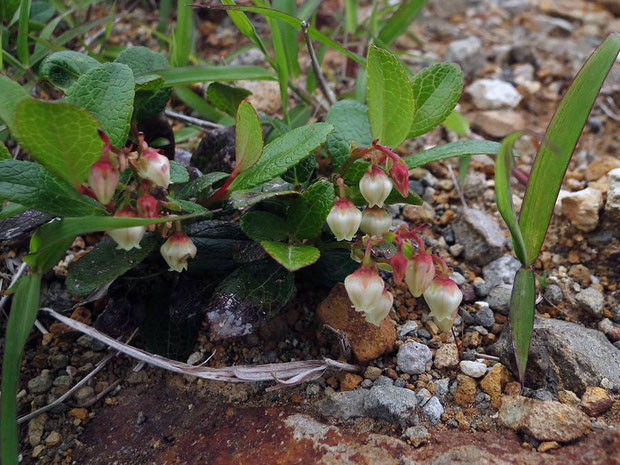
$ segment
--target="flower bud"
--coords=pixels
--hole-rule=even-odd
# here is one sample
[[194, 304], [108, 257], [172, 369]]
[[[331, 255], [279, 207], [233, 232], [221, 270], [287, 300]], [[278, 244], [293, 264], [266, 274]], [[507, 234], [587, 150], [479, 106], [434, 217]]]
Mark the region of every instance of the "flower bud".
[[141, 217], [150, 218], [154, 218], [158, 216], [158, 204], [156, 199], [151, 194], [145, 193], [138, 198], [136, 204], [138, 213]]
[[405, 280], [412, 295], [417, 298], [421, 296], [431, 283], [435, 275], [435, 267], [431, 256], [425, 253], [421, 253], [409, 260], [407, 266], [405, 273]]
[[397, 162], [395, 162], [389, 172], [393, 183], [396, 188], [403, 197], [408, 197], [409, 187], [409, 179], [408, 168], [406, 164], [399, 158]]
[[161, 187], [167, 188], [170, 182], [170, 166], [169, 159], [165, 156], [151, 150], [142, 153], [137, 162], [138, 174], [143, 178], [148, 180]]
[[436, 277], [424, 292], [424, 298], [431, 310], [430, 314], [437, 325], [443, 331], [448, 331], [452, 326], [458, 311], [458, 308], [462, 300], [463, 295], [457, 284], [452, 279], [440, 277]]
[[401, 252], [398, 252], [392, 256], [390, 260], [390, 264], [392, 268], [393, 278], [395, 283], [400, 283], [404, 278], [409, 261]]
[[363, 266], [353, 273], [346, 277], [344, 282], [347, 293], [357, 312], [366, 312], [370, 311], [381, 295], [384, 289], [384, 282], [377, 272], [367, 266]]
[[[146, 231], [146, 226], [136, 226], [134, 227], [120, 228], [107, 231], [107, 233], [117, 244], [117, 249], [130, 250], [133, 248], [140, 248], [140, 242]], [[121, 217], [136, 218], [138, 214], [128, 207], [124, 207], [124, 208], [116, 212], [114, 216]]]
[[392, 215], [382, 208], [378, 207], [369, 207], [362, 212], [362, 216], [360, 228], [363, 232], [372, 236], [381, 236], [386, 232], [388, 232], [392, 224]]
[[343, 198], [339, 200], [335, 201], [333, 206], [326, 219], [326, 221], [334, 235], [338, 241], [345, 240], [350, 241], [357, 232], [359, 228], [362, 217], [362, 213], [357, 209], [353, 203]]
[[88, 177], [88, 182], [98, 201], [105, 205], [107, 205], [113, 198], [120, 176], [118, 171], [108, 159], [102, 157], [91, 166]]
[[360, 191], [364, 198], [368, 202], [368, 206], [372, 207], [375, 206], [382, 207], [385, 201], [389, 195], [392, 189], [392, 183], [384, 172], [378, 167], [374, 166], [367, 171], [359, 182]]
[[373, 306], [369, 310], [365, 312], [365, 320], [370, 323], [379, 326], [383, 320], [389, 313], [392, 307], [393, 303], [393, 296], [388, 290], [384, 290]]
[[169, 266], [169, 271], [173, 271], [180, 272], [187, 269], [188, 264], [187, 261], [190, 258], [194, 258], [198, 250], [189, 237], [182, 233], [176, 233], [168, 238], [168, 240], [161, 246], [160, 251], [161, 254]]

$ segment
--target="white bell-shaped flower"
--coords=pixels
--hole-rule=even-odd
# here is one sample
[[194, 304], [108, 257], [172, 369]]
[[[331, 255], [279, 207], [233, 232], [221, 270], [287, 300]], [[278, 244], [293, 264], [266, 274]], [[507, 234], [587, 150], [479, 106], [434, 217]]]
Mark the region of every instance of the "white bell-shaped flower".
[[384, 282], [377, 272], [368, 266], [363, 266], [353, 273], [346, 277], [344, 282], [347, 293], [356, 311], [364, 313], [371, 310], [381, 295], [384, 289]]
[[169, 271], [173, 271], [180, 272], [187, 269], [189, 258], [194, 258], [198, 250], [189, 237], [184, 234], [179, 232], [169, 237], [167, 241], [161, 246], [160, 251], [161, 254], [169, 266]]
[[99, 202], [106, 205], [111, 201], [113, 197], [120, 178], [119, 172], [107, 158], [102, 158], [91, 166], [88, 177], [88, 182], [96, 197]]
[[[135, 227], [118, 228], [107, 231], [107, 233], [117, 244], [117, 249], [130, 250], [133, 248], [140, 248], [140, 243], [146, 231], [147, 227], [145, 226], [133, 226]], [[118, 217], [137, 218], [138, 216], [135, 211], [128, 207], [124, 207], [124, 208], [116, 212], [114, 216]]]
[[357, 209], [353, 203], [343, 198], [339, 200], [335, 201], [333, 207], [325, 220], [338, 241], [346, 240], [350, 241], [359, 229], [362, 218], [362, 213]]
[[377, 326], [380, 326], [381, 322], [386, 318], [393, 305], [393, 296], [388, 290], [384, 290], [373, 306], [366, 311], [365, 312], [365, 320], [368, 322]]
[[435, 275], [435, 267], [431, 256], [425, 253], [421, 253], [409, 260], [407, 266], [405, 273], [405, 280], [412, 295], [417, 298], [421, 296], [431, 283]]
[[148, 150], [143, 152], [137, 162], [138, 172], [139, 176], [150, 181], [159, 186], [167, 188], [170, 183], [170, 166], [169, 159], [165, 156], [151, 150]]
[[363, 176], [359, 183], [360, 192], [368, 203], [368, 206], [372, 207], [374, 206], [383, 207], [385, 201], [389, 195], [392, 189], [392, 183], [384, 171], [375, 166], [369, 169]]
[[362, 216], [360, 228], [364, 233], [373, 236], [381, 236], [386, 232], [388, 232], [392, 224], [392, 215], [384, 209], [379, 207], [369, 207], [362, 212]]
[[431, 310], [430, 315], [439, 328], [443, 331], [449, 331], [452, 326], [458, 311], [458, 308], [462, 300], [463, 295], [457, 284], [452, 279], [445, 277], [435, 277], [424, 293], [424, 298]]

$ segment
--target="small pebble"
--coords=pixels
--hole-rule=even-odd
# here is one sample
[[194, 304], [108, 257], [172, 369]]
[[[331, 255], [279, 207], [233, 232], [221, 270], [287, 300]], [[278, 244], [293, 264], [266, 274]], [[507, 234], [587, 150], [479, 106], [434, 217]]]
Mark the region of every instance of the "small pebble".
[[481, 378], [486, 374], [487, 370], [487, 366], [483, 363], [475, 361], [464, 360], [459, 363], [460, 369], [462, 373], [473, 378]]

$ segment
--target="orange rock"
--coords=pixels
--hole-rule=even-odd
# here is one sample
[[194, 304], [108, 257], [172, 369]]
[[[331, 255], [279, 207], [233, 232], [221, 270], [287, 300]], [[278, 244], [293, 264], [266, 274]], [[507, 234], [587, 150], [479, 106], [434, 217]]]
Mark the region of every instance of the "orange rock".
[[617, 159], [611, 156], [602, 156], [588, 165], [586, 169], [586, 177], [585, 175], [587, 181], [595, 181], [606, 175], [610, 171], [616, 168], [620, 167], [620, 160]]
[[342, 375], [340, 379], [340, 391], [349, 391], [355, 389], [363, 381], [362, 377], [356, 374], [348, 373]]
[[373, 360], [386, 353], [391, 353], [394, 349], [396, 338], [396, 331], [392, 320], [387, 318], [382, 321], [379, 327], [365, 321], [362, 315], [354, 310], [346, 292], [344, 284], [338, 283], [332, 290], [328, 296], [318, 307], [317, 316], [321, 324], [330, 326], [345, 333], [350, 344], [353, 355], [358, 362], [363, 363]]
[[603, 414], [612, 407], [613, 401], [608, 392], [604, 388], [588, 386], [585, 392], [581, 398], [581, 407], [589, 416], [597, 416]]
[[84, 408], [73, 408], [68, 412], [70, 416], [76, 418], [80, 420], [84, 420], [88, 418], [88, 410]]
[[491, 407], [498, 409], [501, 405], [502, 393], [504, 386], [510, 381], [510, 375], [505, 366], [500, 363], [496, 363], [482, 380], [480, 384], [483, 391], [491, 396]]
[[71, 317], [71, 319], [78, 321], [84, 324], [89, 325], [91, 324], [91, 315], [90, 310], [84, 307], [78, 307], [72, 312]]
[[477, 384], [475, 379], [460, 373], [457, 377], [458, 387], [454, 395], [454, 399], [457, 404], [461, 406], [466, 407], [470, 405], [474, 402], [475, 398]]

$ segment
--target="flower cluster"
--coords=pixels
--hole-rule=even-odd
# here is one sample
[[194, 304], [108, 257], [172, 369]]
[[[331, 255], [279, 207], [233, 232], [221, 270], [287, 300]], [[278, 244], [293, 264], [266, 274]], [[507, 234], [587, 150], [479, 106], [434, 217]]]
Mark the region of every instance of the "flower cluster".
[[[165, 191], [170, 183], [170, 163], [168, 158], [148, 146], [140, 133], [137, 137], [139, 142], [135, 150], [128, 148], [120, 150], [112, 146], [105, 134], [99, 133], [104, 142], [101, 158], [92, 165], [88, 177], [88, 188], [82, 186], [82, 192], [95, 198], [104, 205], [115, 217], [134, 218], [154, 218], [165, 216], [166, 202], [157, 198], [165, 199]], [[180, 223], [176, 222], [177, 232], [171, 235], [161, 247], [160, 251], [170, 270], [179, 272], [187, 268], [187, 261], [196, 255], [196, 247], [188, 237], [182, 233]], [[140, 243], [147, 229], [155, 230], [155, 225], [124, 227], [110, 230], [106, 232], [117, 244], [118, 249], [129, 250], [140, 247]], [[164, 223], [159, 229], [164, 238], [169, 232], [170, 227]], [[125, 182], [121, 184], [121, 174], [129, 174], [123, 178]]]
[[[349, 160], [363, 158], [371, 163], [359, 183], [359, 190], [367, 204], [362, 212], [347, 198], [343, 180], [339, 177], [340, 196], [336, 199], [326, 221], [338, 241], [352, 241], [359, 229], [366, 235], [361, 240], [353, 243], [352, 254], [354, 258], [361, 258], [362, 266], [343, 281], [348, 295], [356, 311], [363, 313], [367, 322], [379, 325], [392, 308], [393, 296], [387, 289], [377, 270], [379, 265], [392, 270], [394, 281], [399, 284], [404, 279], [412, 295], [417, 298], [423, 295], [431, 311], [431, 315], [441, 331], [448, 331], [452, 326], [462, 299], [462, 293], [454, 281], [449, 278], [449, 268], [441, 258], [426, 251], [422, 240], [418, 234], [420, 228], [409, 230], [404, 224], [391, 233], [392, 215], [383, 207], [394, 188], [404, 197], [408, 197], [408, 171], [405, 162], [387, 147], [379, 145], [375, 140], [371, 147], [354, 149]], [[373, 247], [382, 244], [388, 244], [396, 250], [389, 259], [372, 256]], [[358, 256], [365, 247], [363, 257]]]

